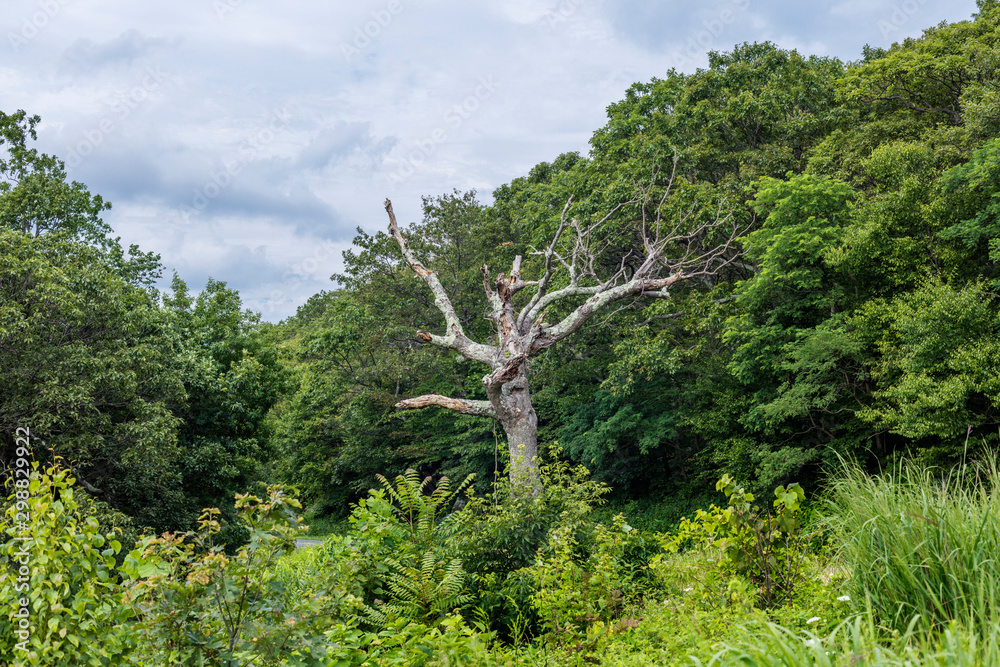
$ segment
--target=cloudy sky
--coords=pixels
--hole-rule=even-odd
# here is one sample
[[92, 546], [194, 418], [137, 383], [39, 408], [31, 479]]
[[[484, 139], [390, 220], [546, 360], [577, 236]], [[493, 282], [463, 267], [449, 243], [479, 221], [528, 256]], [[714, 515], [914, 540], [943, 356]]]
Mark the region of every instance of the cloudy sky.
[[706, 50], [726, 50], [737, 42], [766, 40], [807, 53], [857, 60], [865, 43], [884, 47], [940, 22], [967, 20], [976, 9], [974, 0], [358, 0], [270, 0], [176, 0], [160, 3], [125, 0], [3, 0], [3, 42], [0, 46], [0, 109], [41, 114], [40, 147], [66, 161], [70, 176], [114, 203], [106, 219], [124, 241], [160, 253], [166, 266], [198, 290], [210, 276], [240, 290], [246, 305], [273, 322], [288, 316], [312, 294], [327, 288], [358, 226], [370, 231], [386, 227], [383, 199], [390, 197], [402, 222], [419, 218], [421, 196], [475, 188], [487, 203], [494, 188], [567, 151], [587, 151], [590, 134], [604, 124], [606, 106], [620, 99], [629, 84], [662, 75], [672, 67], [689, 72], [707, 64]]

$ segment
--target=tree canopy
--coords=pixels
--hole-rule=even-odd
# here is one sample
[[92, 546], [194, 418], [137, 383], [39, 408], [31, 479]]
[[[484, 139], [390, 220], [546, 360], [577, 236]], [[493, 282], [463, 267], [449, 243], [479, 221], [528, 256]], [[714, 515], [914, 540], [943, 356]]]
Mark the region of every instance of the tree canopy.
[[[110, 204], [66, 176], [62, 162], [32, 148], [39, 119], [22, 111], [0, 115], [0, 423], [7, 446], [16, 427], [29, 422], [51, 454], [66, 455], [88, 491], [152, 527], [190, 525], [198, 509], [273, 476], [296, 483], [314, 514], [341, 514], [382, 475], [413, 467], [422, 475], [475, 478], [482, 489], [508, 466], [519, 437], [502, 416], [534, 413], [533, 436], [539, 460], [582, 463], [624, 498], [685, 497], [726, 471], [755, 488], [823, 478], [825, 465], [847, 455], [877, 467], [906, 452], [943, 466], [997, 440], [1000, 253], [1000, 100], [996, 64], [1000, 55], [1000, 7], [985, 0], [973, 20], [937, 26], [885, 49], [864, 48], [855, 62], [806, 55], [765, 41], [710, 53], [708, 67], [689, 74], [674, 70], [630, 87], [592, 136], [589, 152], [559, 154], [487, 194], [455, 191], [423, 198], [423, 219], [372, 233], [359, 230], [329, 291], [315, 295], [285, 322], [272, 326], [244, 308], [237, 291], [213, 279], [195, 294], [179, 275], [164, 294], [151, 287], [162, 269], [157, 255], [121, 245], [101, 218]], [[514, 379], [530, 389], [530, 404], [507, 406]], [[437, 405], [452, 410], [398, 410]]]

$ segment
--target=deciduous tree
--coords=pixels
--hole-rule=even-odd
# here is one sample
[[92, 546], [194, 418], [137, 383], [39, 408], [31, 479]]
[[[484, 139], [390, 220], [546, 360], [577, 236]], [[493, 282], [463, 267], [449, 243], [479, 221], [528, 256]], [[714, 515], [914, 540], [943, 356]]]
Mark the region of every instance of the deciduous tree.
[[[406, 262], [433, 294], [435, 306], [446, 322], [443, 334], [418, 331], [418, 340], [450, 350], [490, 368], [482, 380], [488, 400], [478, 400], [429, 394], [406, 399], [395, 405], [402, 410], [436, 406], [466, 414], [492, 418], [500, 424], [506, 434], [511, 458], [510, 475], [513, 483], [538, 486], [537, 449], [538, 418], [532, 403], [528, 360], [575, 333], [597, 313], [623, 301], [640, 297], [669, 298], [671, 287], [696, 277], [712, 275], [733, 259], [733, 240], [738, 234], [728, 215], [721, 212], [707, 218], [684, 212], [668, 221], [664, 214], [675, 183], [676, 159], [672, 173], [654, 201], [648, 188], [631, 200], [619, 204], [599, 218], [571, 215], [573, 198], [566, 202], [549, 245], [532, 253], [541, 259], [537, 280], [525, 280], [522, 274], [522, 255], [515, 256], [509, 272], [492, 275], [487, 264], [482, 265], [483, 287], [489, 303], [487, 318], [496, 332], [496, 340], [483, 344], [470, 338], [436, 272], [427, 269], [403, 237], [389, 199], [385, 203], [390, 229]], [[719, 243], [705, 241], [718, 238], [718, 230], [726, 229]], [[547, 320], [561, 310], [566, 312], [551, 323]], [[517, 297], [524, 289], [531, 297]]]

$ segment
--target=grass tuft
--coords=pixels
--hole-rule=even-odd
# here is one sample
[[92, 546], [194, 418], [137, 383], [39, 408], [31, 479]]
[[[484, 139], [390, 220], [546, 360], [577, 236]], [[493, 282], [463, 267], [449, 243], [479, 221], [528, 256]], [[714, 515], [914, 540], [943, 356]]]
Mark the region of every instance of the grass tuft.
[[869, 476], [856, 465], [848, 464], [832, 483], [829, 505], [830, 517], [843, 559], [851, 575], [852, 594], [859, 602], [866, 599], [880, 622], [899, 632], [905, 632], [915, 616], [924, 630], [945, 630], [953, 620], [971, 630], [990, 634], [1000, 601], [1000, 474], [993, 460], [947, 472], [935, 471], [906, 462], [879, 476]]

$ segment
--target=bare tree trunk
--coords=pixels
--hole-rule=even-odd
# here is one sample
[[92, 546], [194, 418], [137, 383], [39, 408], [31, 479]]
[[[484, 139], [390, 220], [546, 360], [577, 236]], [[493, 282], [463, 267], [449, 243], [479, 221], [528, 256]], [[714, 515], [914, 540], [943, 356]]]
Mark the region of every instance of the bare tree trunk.
[[513, 486], [533, 486], [536, 490], [540, 488], [537, 459], [538, 455], [537, 442], [538, 418], [532, 404], [527, 372], [527, 361], [521, 363], [516, 376], [502, 385], [487, 386], [487, 392], [496, 414], [496, 418], [504, 430], [507, 440], [510, 459], [509, 474]]
[[[636, 203], [637, 199], [622, 203], [598, 221], [586, 225], [568, 215], [572, 199], [568, 199], [549, 247], [533, 252], [543, 259], [538, 280], [526, 281], [521, 276], [522, 256], [516, 256], [508, 274], [492, 275], [486, 265], [482, 267], [483, 285], [490, 307], [488, 317], [497, 328], [493, 344], [479, 343], [467, 337], [447, 292], [434, 273], [421, 263], [401, 233], [389, 200], [384, 201], [390, 228], [406, 262], [434, 294], [434, 303], [446, 322], [443, 334], [417, 331], [417, 340], [452, 350], [491, 369], [482, 379], [489, 401], [455, 398], [432, 394], [405, 399], [395, 405], [402, 410], [438, 406], [461, 413], [493, 418], [504, 428], [510, 453], [510, 478], [514, 487], [541, 489], [537, 445], [538, 420], [532, 404], [528, 374], [528, 360], [577, 331], [594, 313], [619, 301], [639, 297], [670, 298], [669, 289], [681, 281], [712, 275], [735, 258], [730, 246], [740, 233], [735, 227], [720, 245], [702, 250], [698, 242], [707, 231], [728, 221], [729, 215], [690, 224], [685, 215], [670, 225], [663, 225], [662, 208], [670, 189], [669, 185], [649, 220], [643, 207], [642, 228], [642, 252], [635, 251], [635, 263], [626, 263], [632, 252], [614, 260], [620, 267], [608, 276], [597, 275], [601, 245], [593, 240], [593, 234], [626, 204]], [[550, 306], [559, 302], [576, 304], [556, 323], [544, 321]], [[515, 294], [529, 286], [534, 292], [519, 311], [515, 306]], [[551, 289], [556, 271], [564, 270], [563, 287]], [[668, 261], [663, 252], [670, 245], [678, 247]], [[561, 237], [568, 230], [570, 239]]]

